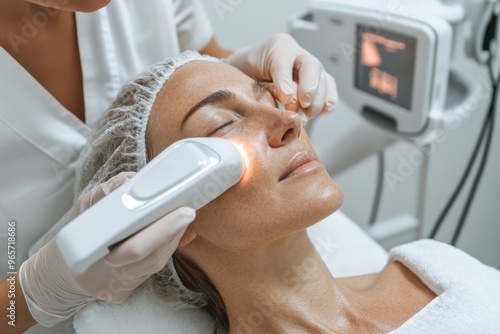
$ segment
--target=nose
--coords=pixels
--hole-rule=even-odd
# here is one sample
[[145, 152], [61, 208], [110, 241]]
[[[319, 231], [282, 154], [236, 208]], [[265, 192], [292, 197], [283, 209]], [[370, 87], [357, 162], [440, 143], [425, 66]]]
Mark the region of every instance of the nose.
[[285, 145], [292, 140], [299, 137], [302, 129], [302, 122], [300, 116], [294, 111], [283, 110], [275, 108], [270, 108], [273, 109], [263, 115], [267, 118], [266, 122], [267, 126], [267, 137], [269, 145], [274, 148]]

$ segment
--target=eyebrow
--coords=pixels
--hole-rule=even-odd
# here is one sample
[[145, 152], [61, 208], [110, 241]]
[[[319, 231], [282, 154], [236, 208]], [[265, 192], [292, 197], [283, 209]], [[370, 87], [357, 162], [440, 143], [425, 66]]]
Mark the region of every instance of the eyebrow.
[[[180, 124], [180, 128], [182, 129], [189, 117], [190, 117], [198, 110], [207, 105], [212, 105], [226, 102], [232, 100], [236, 98], [236, 94], [228, 89], [222, 89], [212, 93], [200, 101], [189, 110], [182, 120]], [[268, 92], [271, 93], [267, 86], [259, 82], [255, 81], [251, 83], [251, 88], [254, 95], [256, 95]]]
[[262, 82], [254, 81], [251, 85], [254, 95], [256, 95], [260, 93], [267, 93], [267, 92], [271, 93], [267, 85], [263, 84]]

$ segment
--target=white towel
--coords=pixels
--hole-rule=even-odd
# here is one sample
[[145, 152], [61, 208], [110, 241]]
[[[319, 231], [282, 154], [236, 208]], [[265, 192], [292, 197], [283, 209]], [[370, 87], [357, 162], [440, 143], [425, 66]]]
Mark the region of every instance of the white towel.
[[162, 301], [152, 290], [153, 278], [150, 278], [133, 292], [126, 301], [121, 304], [113, 304], [103, 301], [98, 301], [90, 304], [74, 315], [74, 326], [76, 333], [93, 334], [133, 334], [142, 333], [151, 334], [166, 333], [164, 334], [177, 333], [204, 334], [213, 333], [213, 320], [206, 312], [198, 308], [188, 308], [176, 311], [170, 306]]
[[[447, 334], [474, 333], [487, 334], [500, 333], [500, 271], [485, 265], [457, 248], [433, 240], [421, 240], [393, 248], [390, 253], [390, 261], [398, 261], [402, 263], [418, 276], [437, 296], [423, 309], [391, 334], [408, 334], [431, 333]], [[74, 324], [77, 334], [100, 333], [106, 334], [119, 333], [213, 333], [213, 323], [209, 315], [199, 309], [187, 309], [180, 311], [174, 311], [151, 291], [151, 282], [147, 281], [140, 287], [122, 304], [116, 305], [101, 301], [91, 304], [75, 315]]]
[[428, 239], [424, 239], [400, 246], [390, 250], [390, 261], [399, 261], [419, 277], [421, 281], [431, 289], [437, 296], [434, 300], [396, 330], [390, 333], [397, 334], [408, 333], [417, 334], [421, 333], [460, 334], [478, 333], [485, 334], [500, 333], [500, 271], [484, 264], [462, 251], [450, 245]]

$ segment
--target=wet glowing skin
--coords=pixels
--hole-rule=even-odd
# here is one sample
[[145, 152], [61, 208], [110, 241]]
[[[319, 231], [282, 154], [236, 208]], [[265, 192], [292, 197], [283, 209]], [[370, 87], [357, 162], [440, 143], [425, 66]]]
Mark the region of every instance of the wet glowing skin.
[[[318, 161], [305, 132], [301, 128], [301, 118], [294, 112], [278, 109], [270, 93], [233, 67], [219, 63], [196, 61], [181, 67], [170, 78], [157, 96], [148, 124], [147, 143], [151, 158], [177, 140], [190, 137], [211, 136], [224, 137], [241, 145], [246, 150], [248, 163], [243, 180], [197, 212], [197, 218], [189, 227], [180, 244], [179, 251], [196, 264], [209, 276], [223, 298], [228, 313], [230, 332], [281, 333], [384, 333], [396, 328], [426, 305], [435, 296], [419, 279], [401, 264], [391, 263], [381, 273], [344, 279], [334, 279], [308, 238], [305, 228], [327, 216], [339, 208], [343, 199], [342, 193]], [[258, 315], [261, 321], [253, 327], [249, 325], [250, 314]]]
[[[301, 120], [297, 113], [279, 109], [271, 93], [235, 68], [226, 64], [198, 61], [186, 65], [175, 72], [160, 92], [154, 105], [149, 124], [149, 137], [148, 146], [155, 152], [159, 152], [175, 141], [183, 138], [213, 136], [222, 137], [235, 141], [246, 149], [248, 164], [245, 175], [239, 184], [199, 211], [194, 226], [198, 235], [222, 247], [241, 250], [254, 248], [308, 226], [337, 210], [343, 201], [342, 193], [329, 176], [317, 159], [306, 134], [301, 127]], [[185, 118], [189, 111], [201, 101], [214, 92], [218, 92], [211, 104], [205, 104]]]

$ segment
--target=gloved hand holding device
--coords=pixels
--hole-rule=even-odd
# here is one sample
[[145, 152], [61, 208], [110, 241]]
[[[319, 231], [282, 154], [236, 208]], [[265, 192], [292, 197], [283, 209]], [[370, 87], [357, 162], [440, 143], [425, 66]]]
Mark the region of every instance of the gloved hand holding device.
[[[55, 242], [54, 238], [26, 261], [22, 265], [19, 271], [19, 278], [27, 304], [34, 319], [39, 323], [45, 326], [51, 326], [68, 318], [87, 304], [97, 299], [105, 300], [115, 303], [121, 303], [130, 295], [135, 288], [145, 281], [148, 277], [162, 269], [178, 246], [179, 242], [188, 226], [195, 219], [195, 211], [187, 207], [182, 207], [165, 216], [116, 246], [110, 253], [80, 274], [71, 271], [66, 264]], [[97, 186], [80, 198], [73, 207], [68, 220], [70, 221], [131, 178], [136, 173], [122, 173]]]
[[321, 113], [328, 113], [333, 111], [337, 105], [338, 95], [335, 81], [331, 75], [327, 73], [318, 59], [304, 49], [288, 34], [276, 34], [262, 44], [255, 47], [240, 49], [226, 59], [226, 62], [238, 68], [243, 72], [258, 81], [270, 81], [270, 91], [285, 105], [286, 109], [297, 111], [301, 109], [305, 112], [305, 116], [310, 119]]

